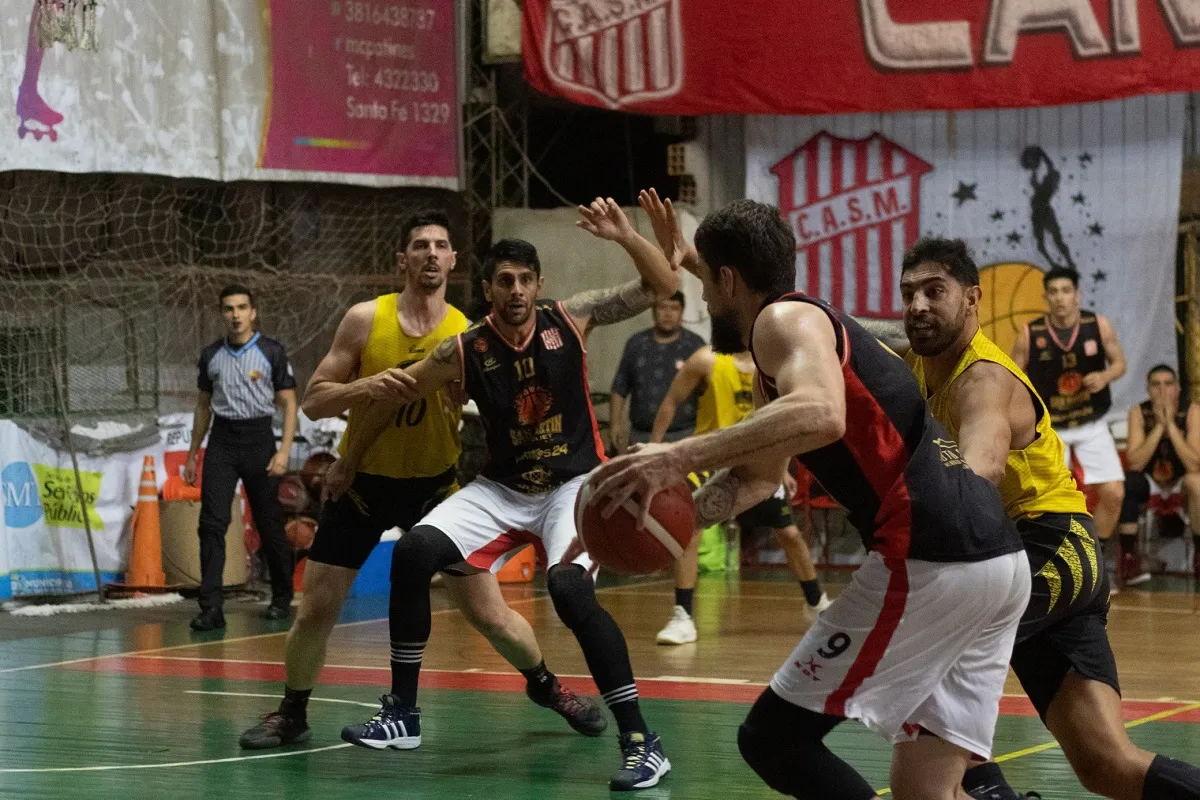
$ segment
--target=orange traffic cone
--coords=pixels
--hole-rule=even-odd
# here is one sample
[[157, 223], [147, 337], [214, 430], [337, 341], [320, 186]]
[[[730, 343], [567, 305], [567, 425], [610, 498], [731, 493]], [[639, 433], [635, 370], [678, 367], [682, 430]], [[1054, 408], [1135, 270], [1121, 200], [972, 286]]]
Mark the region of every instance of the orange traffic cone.
[[125, 577], [125, 585], [142, 589], [161, 588], [165, 586], [165, 574], [162, 568], [162, 547], [158, 499], [153, 456], [147, 455], [144, 459], [137, 504], [133, 516], [129, 565]]

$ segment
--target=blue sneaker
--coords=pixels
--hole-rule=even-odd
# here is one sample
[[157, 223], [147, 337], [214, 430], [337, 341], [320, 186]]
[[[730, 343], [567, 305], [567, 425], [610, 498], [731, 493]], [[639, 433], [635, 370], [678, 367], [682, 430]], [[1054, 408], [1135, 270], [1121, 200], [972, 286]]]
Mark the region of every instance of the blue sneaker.
[[363, 747], [380, 750], [388, 748], [400, 750], [409, 750], [418, 748], [421, 743], [420, 720], [420, 708], [403, 708], [398, 706], [394, 695], [386, 694], [381, 697], [381, 710], [365, 723], [347, 726], [342, 729], [341, 736], [343, 741]]
[[610, 791], [629, 791], [653, 787], [670, 771], [671, 765], [664, 752], [658, 734], [634, 732], [620, 735], [619, 740], [623, 756], [622, 768], [610, 779]]

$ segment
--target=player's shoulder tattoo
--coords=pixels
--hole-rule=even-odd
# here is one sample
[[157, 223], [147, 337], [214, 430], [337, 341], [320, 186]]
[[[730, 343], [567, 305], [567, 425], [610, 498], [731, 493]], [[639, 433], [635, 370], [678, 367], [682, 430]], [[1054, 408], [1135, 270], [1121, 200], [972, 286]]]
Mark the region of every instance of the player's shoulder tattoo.
[[452, 364], [457, 362], [458, 351], [457, 336], [444, 339], [437, 345], [430, 355], [430, 359], [437, 363], [444, 364]]
[[655, 299], [654, 292], [643, 285], [639, 279], [622, 285], [604, 289], [581, 292], [563, 301], [563, 308], [571, 316], [577, 318], [587, 317], [592, 325], [602, 325], [613, 324], [633, 317], [652, 306]]

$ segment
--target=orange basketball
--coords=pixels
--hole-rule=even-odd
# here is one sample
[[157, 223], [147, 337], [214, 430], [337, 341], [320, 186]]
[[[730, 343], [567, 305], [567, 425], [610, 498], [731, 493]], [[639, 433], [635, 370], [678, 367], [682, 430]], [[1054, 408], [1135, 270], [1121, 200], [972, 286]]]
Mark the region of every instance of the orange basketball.
[[693, 538], [695, 523], [695, 506], [687, 484], [678, 484], [661, 491], [652, 500], [649, 519], [645, 528], [639, 531], [636, 523], [641, 510], [636, 500], [630, 499], [607, 520], [601, 517], [602, 503], [590, 504], [592, 487], [586, 482], [577, 497], [575, 510], [576, 524], [582, 542], [592, 559], [599, 565], [624, 574], [647, 574], [670, 568]]
[[289, 520], [285, 527], [286, 536], [295, 551], [305, 551], [309, 550], [315, 537], [316, 527], [316, 521], [309, 517], [300, 516]]

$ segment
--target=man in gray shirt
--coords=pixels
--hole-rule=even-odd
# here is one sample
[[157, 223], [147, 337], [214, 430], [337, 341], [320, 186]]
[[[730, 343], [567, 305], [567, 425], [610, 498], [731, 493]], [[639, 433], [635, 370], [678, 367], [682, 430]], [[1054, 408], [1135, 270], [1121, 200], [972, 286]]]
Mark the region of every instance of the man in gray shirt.
[[[656, 413], [676, 374], [686, 360], [706, 343], [701, 337], [681, 327], [685, 301], [681, 291], [670, 298], [659, 302], [653, 308], [654, 327], [633, 335], [627, 341], [612, 387], [610, 418], [612, 448], [621, 453], [632, 443], [645, 443], [650, 441]], [[664, 440], [670, 442], [686, 437], [694, 431], [697, 411], [697, 397], [680, 406]]]

